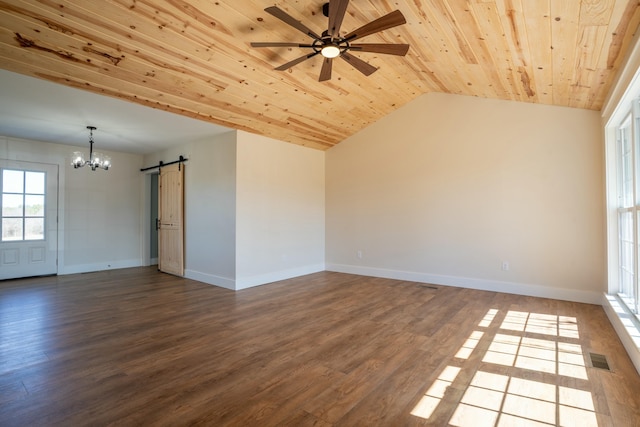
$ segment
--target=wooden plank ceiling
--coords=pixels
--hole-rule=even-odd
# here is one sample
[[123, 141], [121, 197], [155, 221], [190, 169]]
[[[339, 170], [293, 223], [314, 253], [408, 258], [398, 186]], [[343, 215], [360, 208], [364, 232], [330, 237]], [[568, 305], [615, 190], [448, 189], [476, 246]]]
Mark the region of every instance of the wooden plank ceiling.
[[411, 47], [406, 57], [367, 53], [352, 53], [380, 69], [368, 78], [342, 60], [334, 60], [333, 77], [329, 82], [317, 82], [323, 58], [317, 56], [283, 72], [272, 69], [307, 52], [297, 48], [250, 48], [250, 41], [288, 41], [308, 43], [312, 40], [263, 10], [275, 4], [319, 34], [327, 27], [327, 18], [321, 14], [323, 0], [189, 0], [0, 0], [0, 64], [1, 68], [231, 127], [322, 150], [327, 149], [424, 93], [439, 92], [600, 110], [640, 21], [639, 0], [351, 0], [341, 30], [342, 35], [398, 8], [405, 16], [408, 24], [363, 38], [364, 43], [409, 43]]

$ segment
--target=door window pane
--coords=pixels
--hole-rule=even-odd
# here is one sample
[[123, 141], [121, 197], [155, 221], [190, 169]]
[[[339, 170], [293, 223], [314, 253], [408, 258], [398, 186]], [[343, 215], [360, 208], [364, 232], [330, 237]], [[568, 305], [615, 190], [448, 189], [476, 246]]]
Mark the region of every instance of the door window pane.
[[2, 241], [11, 241], [22, 240], [23, 232], [23, 225], [22, 218], [2, 218]]
[[23, 214], [23, 196], [14, 194], [3, 194], [2, 199], [2, 216], [5, 217], [10, 216], [14, 217], [17, 216], [21, 217]]
[[25, 234], [25, 240], [40, 240], [44, 239], [44, 218], [25, 218], [24, 222]]
[[25, 172], [25, 193], [30, 194], [45, 194], [45, 172]]
[[24, 217], [32, 217], [37, 216], [44, 217], [44, 196], [38, 195], [25, 195], [25, 210]]
[[4, 169], [3, 172], [3, 193], [23, 193], [24, 187], [24, 172], [15, 170], [8, 170]]

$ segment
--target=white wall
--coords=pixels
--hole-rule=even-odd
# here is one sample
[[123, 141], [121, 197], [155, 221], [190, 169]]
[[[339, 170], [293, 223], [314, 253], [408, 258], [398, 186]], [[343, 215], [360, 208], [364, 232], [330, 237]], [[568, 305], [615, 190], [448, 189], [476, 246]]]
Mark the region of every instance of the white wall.
[[235, 290], [236, 220], [236, 132], [232, 131], [209, 139], [180, 145], [168, 150], [145, 157], [145, 166], [154, 166], [160, 161], [167, 163], [178, 159], [180, 154], [189, 160], [185, 164], [185, 277]]
[[[328, 270], [349, 272], [459, 286], [598, 303], [605, 281], [602, 133], [598, 113], [591, 111], [433, 93], [422, 96], [341, 143], [327, 152], [327, 240], [326, 261]], [[503, 261], [509, 262], [509, 271], [502, 271]]]
[[313, 272], [324, 270], [324, 152], [302, 147], [240, 131], [233, 131], [207, 140], [184, 144], [163, 152], [145, 156], [144, 166], [175, 160], [181, 155], [189, 159], [185, 166], [185, 277], [231, 289], [240, 289]]
[[307, 148], [244, 132], [238, 130], [237, 149], [237, 161], [236, 290], [248, 287], [324, 270], [325, 212], [325, 152]]
[[87, 167], [75, 170], [69, 165], [70, 153], [79, 148], [58, 144], [47, 143], [4, 137], [0, 137], [0, 158], [59, 165], [60, 176], [59, 193], [59, 222], [58, 253], [59, 259], [58, 274], [67, 274], [136, 266], [141, 265], [142, 260], [141, 249], [141, 204], [140, 169], [142, 162], [142, 156], [113, 152], [107, 152], [112, 158], [113, 168], [108, 171], [98, 170], [93, 172]]
[[[231, 288], [231, 282], [235, 280], [236, 228], [236, 155], [235, 132], [230, 132], [216, 137], [215, 144], [208, 143], [194, 145], [189, 166], [195, 169], [186, 183], [186, 193], [187, 213], [186, 219], [187, 239], [186, 253], [189, 272], [211, 271], [219, 285]], [[197, 278], [193, 273], [191, 278]]]

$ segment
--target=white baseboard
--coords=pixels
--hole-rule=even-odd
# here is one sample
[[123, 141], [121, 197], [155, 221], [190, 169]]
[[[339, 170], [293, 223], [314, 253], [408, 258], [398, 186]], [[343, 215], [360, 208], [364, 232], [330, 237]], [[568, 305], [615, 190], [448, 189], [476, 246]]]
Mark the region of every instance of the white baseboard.
[[227, 278], [197, 271], [193, 270], [185, 269], [184, 276], [186, 278], [217, 286], [231, 290], [235, 290], [236, 282], [234, 279]]
[[277, 271], [259, 275], [237, 278], [236, 281], [236, 290], [244, 289], [265, 284], [288, 279], [309, 274], [320, 272], [325, 270], [325, 264], [315, 264], [317, 265], [312, 265]]
[[438, 275], [416, 272], [412, 272], [342, 264], [326, 264], [326, 270], [330, 271], [401, 280], [474, 289], [523, 295], [594, 304], [601, 305], [600, 293], [592, 291], [586, 291], [527, 284], [452, 276]]
[[126, 268], [139, 267], [143, 266], [142, 259], [132, 259], [130, 260], [126, 260], [88, 264], [73, 265], [67, 266], [59, 266], [58, 271], [58, 275], [65, 275], [110, 270]]
[[611, 323], [624, 346], [631, 360], [640, 375], [640, 323], [630, 311], [622, 304], [617, 296], [603, 293], [601, 303]]
[[324, 264], [307, 266], [267, 273], [267, 274], [231, 279], [192, 270], [185, 270], [185, 277], [191, 279], [232, 290], [239, 290], [274, 282], [317, 272], [324, 271]]

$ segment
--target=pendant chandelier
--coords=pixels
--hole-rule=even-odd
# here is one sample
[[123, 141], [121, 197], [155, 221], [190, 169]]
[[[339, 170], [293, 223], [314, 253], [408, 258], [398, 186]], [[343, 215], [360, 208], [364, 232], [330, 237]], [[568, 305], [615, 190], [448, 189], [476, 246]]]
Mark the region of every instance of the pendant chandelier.
[[77, 151], [73, 152], [71, 162], [72, 166], [76, 169], [87, 165], [94, 171], [99, 168], [101, 169], [108, 170], [111, 166], [111, 158], [108, 156], [98, 152], [93, 152], [93, 131], [97, 129], [95, 126], [87, 126], [90, 132], [89, 142], [90, 144], [90, 149], [89, 158], [85, 160], [84, 153]]

